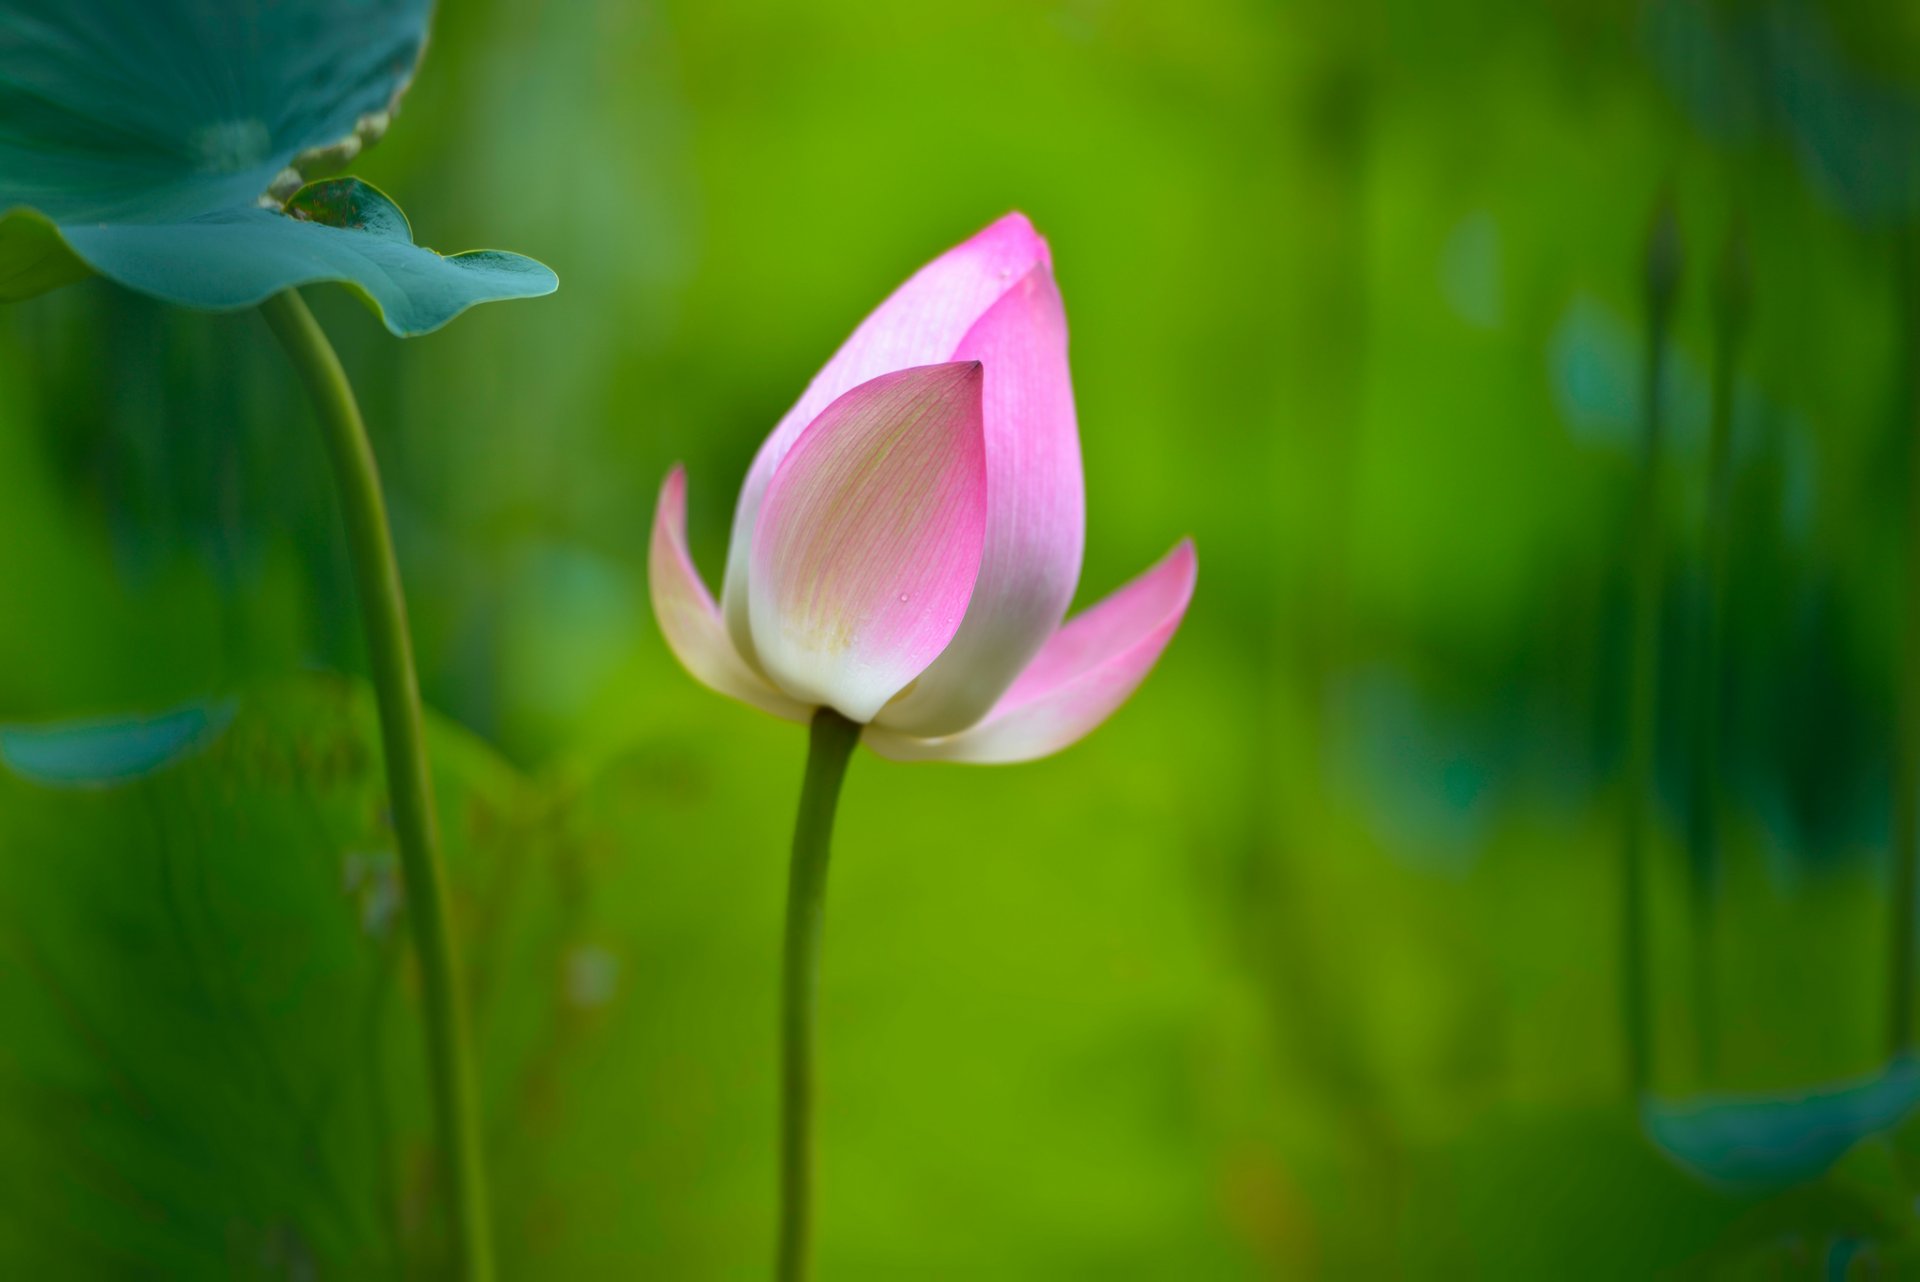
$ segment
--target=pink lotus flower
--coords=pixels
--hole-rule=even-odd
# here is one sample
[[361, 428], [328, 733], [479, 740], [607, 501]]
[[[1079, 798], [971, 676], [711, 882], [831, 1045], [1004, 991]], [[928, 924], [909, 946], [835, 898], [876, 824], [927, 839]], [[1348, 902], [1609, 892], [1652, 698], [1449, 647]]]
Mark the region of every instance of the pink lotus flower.
[[865, 726], [864, 741], [884, 757], [982, 762], [1026, 761], [1065, 748], [1099, 725], [1138, 688], [1177, 628], [1193, 592], [1197, 558], [1185, 539], [1155, 566], [1092, 608], [1062, 623], [1079, 575], [1084, 539], [1083, 485], [1063, 311], [1046, 242], [1015, 212], [921, 269], [858, 327], [760, 447], [738, 500], [721, 603], [715, 605], [685, 546], [685, 471], [676, 466], [664, 482], [651, 537], [650, 576], [654, 610], [670, 647], [689, 672], [714, 690], [800, 722], [824, 705]]

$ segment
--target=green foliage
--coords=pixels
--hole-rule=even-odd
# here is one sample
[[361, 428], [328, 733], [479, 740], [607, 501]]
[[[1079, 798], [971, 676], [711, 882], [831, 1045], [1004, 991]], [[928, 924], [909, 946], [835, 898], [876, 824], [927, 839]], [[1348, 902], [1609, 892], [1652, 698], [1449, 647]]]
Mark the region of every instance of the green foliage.
[[[338, 680], [318, 680], [244, 695], [231, 724], [203, 724], [183, 756], [128, 769], [127, 741], [152, 740], [164, 724], [46, 728], [31, 746], [15, 731], [0, 778], [0, 847], [31, 856], [5, 860], [0, 928], [0, 1012], [11, 1032], [0, 1060], [0, 1122], [9, 1159], [1, 1166], [0, 1271], [12, 1276], [302, 1276], [311, 1271], [399, 1277], [404, 1260], [432, 1254], [420, 1227], [430, 1223], [417, 1020], [370, 700]], [[462, 911], [470, 928], [500, 908], [493, 896], [522, 861], [539, 864], [523, 784], [476, 744], [442, 730], [434, 745]], [[513, 977], [510, 930], [483, 930], [474, 941], [474, 967]], [[48, 780], [35, 768], [61, 733], [63, 775]], [[539, 881], [519, 878], [524, 914], [537, 912]], [[106, 773], [88, 782], [77, 775], [89, 757]]]
[[[857, 761], [847, 799], [826, 965], [823, 1266], [845, 1276], [1158, 1277], [1323, 1269], [1609, 1278], [1777, 1248], [1781, 1223], [1817, 1244], [1837, 1233], [1895, 1248], [1902, 1239], [1884, 1204], [1920, 1192], [1909, 1159], [1874, 1163], [1888, 1141], [1870, 1137], [1825, 1181], [1811, 1168], [1791, 1197], [1764, 1202], [1695, 1179], [1648, 1144], [1629, 1108], [1511, 1103], [1450, 1120], [1473, 1094], [1446, 1026], [1376, 1008], [1260, 1032], [1267, 995], [1220, 977], [1214, 914], [1164, 850], [1186, 807], [1142, 773], [1100, 818], [1058, 807], [1027, 838], [1053, 847], [1050, 861], [1021, 853], [1013, 827], [1033, 828], [1042, 795], [1090, 796], [1121, 758], [1096, 752], [1010, 777]], [[321, 677], [244, 691], [211, 713], [40, 727], [24, 764], [15, 727], [0, 776], [0, 847], [29, 856], [0, 861], [0, 1015], [11, 1032], [0, 1058], [0, 1270], [10, 1275], [399, 1276], [437, 1258], [416, 991], [406, 953], [370, 698], [354, 684]], [[508, 1272], [592, 1276], [622, 1260], [670, 1259], [688, 1277], [757, 1273], [771, 1234], [774, 991], [783, 821], [751, 761], [785, 729], [772, 723], [728, 745], [666, 729], [588, 772], [527, 779], [461, 731], [436, 723], [431, 738], [462, 948], [471, 983]], [[1380, 903], [1421, 957], [1476, 916], [1463, 892], [1426, 905]], [[1469, 977], [1512, 948], [1571, 984], [1576, 970], [1522, 940], [1488, 938], [1453, 961]], [[1369, 864], [1302, 883], [1305, 901], [1331, 911], [1386, 873]], [[1357, 985], [1387, 995], [1410, 971], [1391, 951], [1347, 960]], [[1427, 982], [1424, 1003], [1443, 1014], [1474, 1009], [1473, 986], [1457, 978]], [[1562, 1034], [1483, 1025], [1524, 1063]], [[925, 833], [913, 821], [952, 791], [974, 822]], [[1521, 911], [1537, 920], [1562, 883], [1534, 874]], [[1361, 1064], [1324, 1057], [1328, 1039], [1376, 1049]], [[1392, 1230], [1362, 1207], [1399, 1198]], [[757, 815], [714, 841], [715, 815]], [[1290, 960], [1289, 990], [1325, 981]], [[1302, 1216], [1335, 1232], [1301, 1238]]]
[[[1756, 86], [1802, 84], [1795, 117], [1722, 134], [1668, 78], [1670, 7], [1280, 3], [973, 5], [475, 0], [444, 8], [401, 128], [353, 164], [447, 243], [536, 244], [570, 279], [551, 307], [483, 311], [421, 345], [390, 343], [334, 290], [312, 300], [340, 342], [379, 448], [419, 646], [480, 1029], [505, 1277], [759, 1277], [771, 1252], [777, 936], [801, 733], [713, 698], [674, 667], [647, 615], [644, 549], [653, 493], [674, 460], [688, 463], [694, 555], [716, 580], [737, 485], [758, 442], [865, 310], [926, 257], [1015, 206], [1050, 236], [1069, 315], [1089, 493], [1089, 600], [1191, 531], [1203, 562], [1195, 609], [1160, 668], [1108, 727], [1056, 760], [991, 772], [853, 761], [829, 894], [823, 982], [820, 1271], [824, 1279], [1729, 1278], [1917, 1268], [1920, 1123], [1865, 1129], [1773, 1191], [1701, 1179], [1655, 1145], [1621, 1086], [1616, 895], [1627, 528], [1639, 418], [1641, 248], [1657, 193], [1673, 190], [1683, 245], [1671, 375], [1662, 720], [1651, 876], [1656, 1096], [1677, 1108], [1828, 1097], [1885, 1071], [1885, 862], [1911, 396], [1894, 240], [1834, 195], [1845, 175], [1815, 145], [1851, 138], [1823, 85], [1897, 98], [1920, 80], [1920, 10], [1838, 4], [1823, 40], [1723, 41], [1690, 68], [1766, 53]], [[0, 992], [21, 1050], [0, 1047], [0, 1275], [129, 1274], [128, 1242], [213, 1273], [286, 1270], [292, 1241], [373, 1272], [422, 1240], [424, 1100], [403, 964], [384, 1041], [395, 1158], [380, 1157], [351, 1047], [309, 1044], [364, 1012], [376, 964], [343, 861], [383, 843], [365, 704], [287, 674], [360, 667], [355, 609], [322, 457], [281, 354], [252, 318], [198, 315], [88, 282], [0, 312], [0, 723], [62, 724], [240, 694], [234, 725], [200, 755], [105, 791], [0, 781], [0, 917], [88, 980], [165, 1122], [143, 1139], [40, 982], [0, 955]], [[1690, 985], [1685, 791], [1691, 622], [1703, 567], [1714, 262], [1737, 220], [1753, 248], [1751, 323], [1734, 412], [1716, 1067], [1705, 1065]], [[288, 1004], [190, 973], [160, 896], [159, 839], [187, 869], [203, 839], [254, 905], [218, 899], [210, 921], [270, 976], [296, 944], [334, 961]], [[260, 1123], [275, 1163], [303, 1151], [248, 1043], [264, 1032], [303, 1093], [338, 1078], [361, 1118], [328, 1143], [366, 1198], [346, 1205], [244, 1166], [223, 1109]], [[299, 820], [291, 765], [249, 775], [221, 743], [326, 743], [344, 719], [366, 762], [323, 821]], [[156, 1202], [117, 1200], [83, 1123], [132, 1151], [143, 1190], [206, 1165]], [[104, 1121], [47, 1111], [61, 1089], [89, 1082]], [[1674, 4], [1731, 25], [1751, 7]], [[461, 797], [504, 817], [484, 840]]]

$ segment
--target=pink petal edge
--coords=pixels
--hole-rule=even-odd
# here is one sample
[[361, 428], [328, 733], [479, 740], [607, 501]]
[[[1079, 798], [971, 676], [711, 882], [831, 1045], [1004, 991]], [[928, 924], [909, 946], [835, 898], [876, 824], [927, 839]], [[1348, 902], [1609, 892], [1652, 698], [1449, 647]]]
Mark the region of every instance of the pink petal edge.
[[940, 760], [981, 764], [1003, 764], [1037, 759], [1072, 745], [1103, 723], [1141, 684], [1181, 623], [1192, 596], [1197, 574], [1197, 558], [1191, 539], [1183, 540], [1160, 562], [1094, 606], [1066, 622], [979, 726], [942, 738], [920, 739], [870, 725], [863, 739], [877, 754], [897, 760]]
[[748, 667], [733, 648], [717, 606], [693, 564], [686, 543], [686, 477], [684, 468], [676, 464], [662, 483], [649, 543], [649, 589], [655, 617], [672, 653], [692, 676], [713, 690], [778, 716], [806, 722], [812, 710], [784, 696]]
[[1064, 306], [1047, 265], [1031, 269], [977, 321], [959, 346], [956, 358], [981, 360], [985, 369], [983, 400], [988, 472], [988, 527], [979, 580], [959, 633], [913, 686], [881, 712], [877, 722], [902, 733], [930, 737], [952, 734], [981, 721], [1059, 628], [1079, 579], [1085, 531], [1084, 483], [1068, 359], [1068, 337]]
[[986, 469], [981, 407], [982, 369], [978, 362], [959, 362], [890, 372], [860, 385], [823, 410], [789, 452], [769, 485], [753, 535], [748, 589], [750, 624], [761, 668], [780, 689], [807, 702], [832, 706], [854, 721], [865, 722], [940, 653], [961, 623], [978, 574], [986, 520]]
[[755, 658], [748, 605], [751, 539], [767, 489], [786, 454], [815, 418], [842, 395], [880, 375], [902, 369], [949, 362], [975, 321], [1015, 282], [1040, 263], [1051, 265], [1049, 248], [1024, 215], [1013, 211], [922, 267], [864, 319], [822, 369], [760, 447], [743, 484], [736, 509], [722, 594], [722, 610], [737, 649], [751, 660]]

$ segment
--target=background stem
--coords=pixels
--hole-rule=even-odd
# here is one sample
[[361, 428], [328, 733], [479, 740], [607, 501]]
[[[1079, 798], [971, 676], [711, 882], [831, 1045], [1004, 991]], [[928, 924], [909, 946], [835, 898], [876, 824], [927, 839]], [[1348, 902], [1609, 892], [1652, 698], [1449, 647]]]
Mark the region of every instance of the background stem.
[[1912, 362], [1920, 352], [1920, 253], [1916, 252], [1914, 229], [1903, 229], [1898, 242], [1897, 275], [1902, 302], [1905, 409], [1913, 423], [1907, 441], [1908, 461], [1906, 577], [1900, 638], [1898, 643], [1897, 722], [1894, 768], [1893, 827], [1894, 842], [1889, 951], [1889, 997], [1888, 1052], [1895, 1057], [1913, 1050], [1914, 971], [1917, 865], [1920, 861], [1920, 802], [1915, 789], [1920, 780], [1920, 644], [1915, 643], [1920, 631], [1920, 383]]
[[1663, 433], [1662, 393], [1667, 329], [1679, 274], [1678, 231], [1670, 201], [1663, 200], [1655, 215], [1646, 253], [1648, 320], [1643, 403], [1645, 429], [1641, 475], [1633, 531], [1636, 539], [1632, 575], [1631, 669], [1628, 712], [1627, 757], [1622, 842], [1622, 1009], [1628, 1085], [1636, 1099], [1649, 1084], [1651, 1057], [1649, 953], [1646, 880], [1648, 812], [1654, 785], [1658, 695], [1662, 568], [1661, 492]]
[[812, 1179], [813, 1032], [821, 932], [832, 828], [838, 796], [852, 750], [858, 741], [861, 727], [829, 708], [821, 708], [812, 719], [807, 764], [794, 833], [786, 924], [782, 1000], [782, 1087], [781, 1212], [776, 1276], [782, 1282], [800, 1282], [810, 1275]]
[[1714, 970], [1721, 866], [1719, 821], [1722, 807], [1720, 748], [1723, 731], [1722, 694], [1724, 689], [1728, 566], [1731, 540], [1732, 431], [1737, 353], [1744, 329], [1747, 290], [1743, 231], [1736, 225], [1728, 236], [1715, 289], [1714, 354], [1703, 577], [1692, 688], [1694, 715], [1689, 807], [1690, 891], [1693, 999], [1699, 1073], [1703, 1086], [1717, 1079], [1719, 1062], [1717, 995]]
[[424, 738], [422, 712], [400, 579], [374, 455], [345, 372], [328, 340], [296, 291], [288, 290], [262, 303], [261, 311], [288, 354], [312, 400], [333, 467], [362, 614], [372, 679], [376, 692], [389, 795], [412, 940], [420, 969], [425, 1009], [429, 1073], [446, 1188], [450, 1188], [455, 1274], [475, 1282], [491, 1282], [493, 1271], [486, 1187], [477, 1118], [477, 1103], [453, 938], [448, 922], [447, 895]]

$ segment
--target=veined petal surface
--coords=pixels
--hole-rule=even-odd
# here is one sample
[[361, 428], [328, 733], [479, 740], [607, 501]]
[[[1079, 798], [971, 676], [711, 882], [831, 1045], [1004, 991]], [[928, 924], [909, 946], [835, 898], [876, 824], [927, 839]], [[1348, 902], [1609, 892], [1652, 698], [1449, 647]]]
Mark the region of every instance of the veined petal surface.
[[768, 485], [793, 444], [827, 406], [858, 385], [891, 371], [953, 361], [958, 347], [981, 316], [1035, 265], [1050, 264], [1049, 248], [1024, 215], [1015, 212], [1005, 216], [919, 270], [859, 325], [763, 443], [748, 472], [737, 505], [722, 598], [726, 620], [743, 654], [752, 655], [747, 583], [752, 535]]
[[878, 723], [918, 736], [946, 736], [979, 722], [1060, 626], [1079, 579], [1085, 531], [1084, 482], [1068, 362], [1065, 311], [1048, 265], [1030, 270], [978, 320], [961, 343], [955, 358], [981, 360], [985, 373], [983, 403], [988, 475], [988, 522], [979, 580], [958, 634], [917, 682], [878, 716]]
[[754, 671], [734, 651], [716, 604], [691, 561], [686, 542], [686, 478], [684, 468], [676, 465], [663, 483], [654, 518], [649, 550], [649, 588], [655, 616], [671, 651], [692, 676], [712, 689], [776, 715], [805, 722], [812, 710], [783, 696]]
[[1133, 694], [1165, 648], [1183, 618], [1194, 587], [1198, 564], [1191, 541], [1184, 541], [1154, 567], [1064, 625], [979, 726], [944, 738], [920, 739], [878, 726], [869, 726], [863, 739], [877, 754], [899, 760], [939, 760], [987, 764], [1027, 761], [1064, 749], [1093, 730]]
[[805, 703], [831, 706], [855, 721], [865, 722], [942, 651], [959, 627], [978, 574], [987, 511], [980, 364], [965, 362], [896, 371], [863, 383], [824, 409], [784, 459], [767, 491], [752, 538], [749, 595], [751, 629], [761, 668], [785, 693]]

